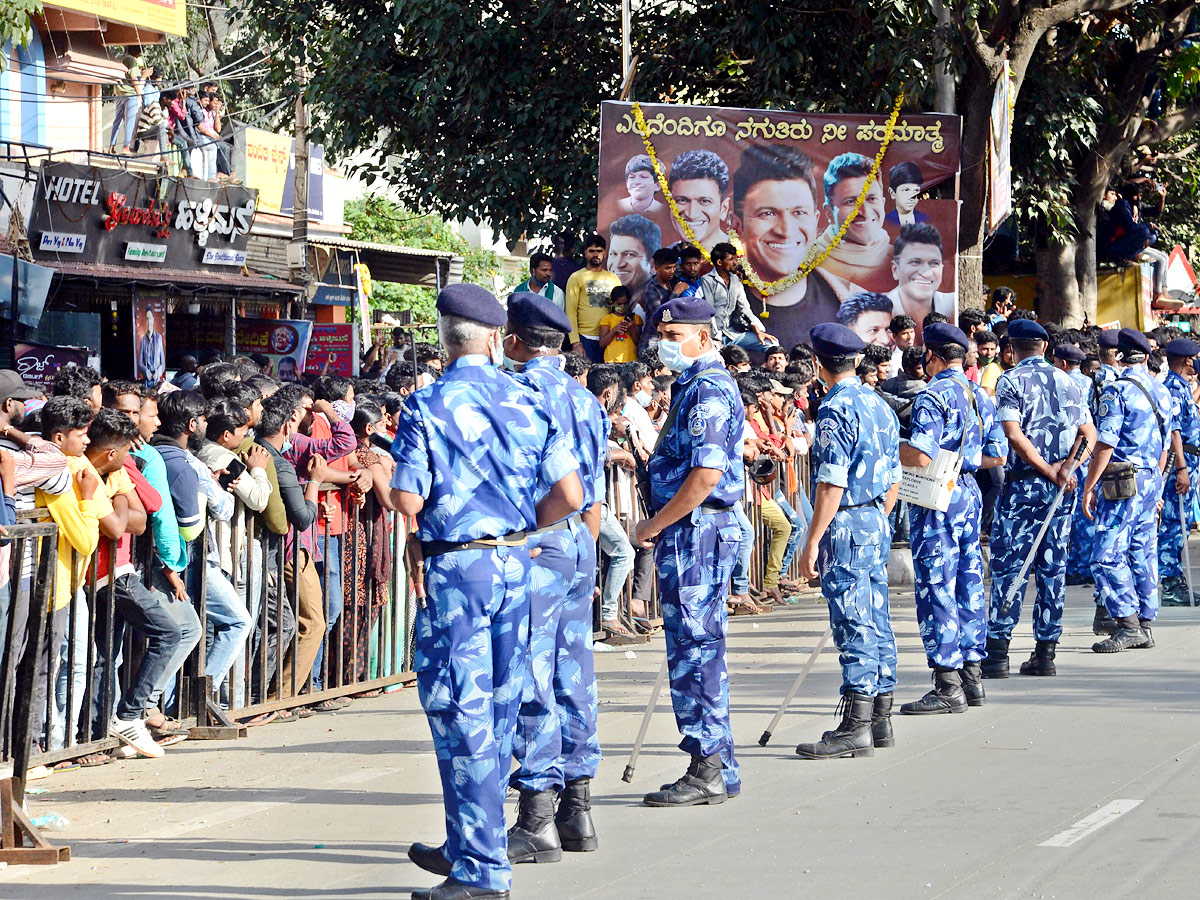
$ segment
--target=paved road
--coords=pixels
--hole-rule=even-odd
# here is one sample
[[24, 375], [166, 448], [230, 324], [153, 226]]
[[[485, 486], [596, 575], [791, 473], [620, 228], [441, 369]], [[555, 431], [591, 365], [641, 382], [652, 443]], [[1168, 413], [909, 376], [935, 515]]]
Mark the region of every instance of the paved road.
[[[1200, 701], [1196, 660], [1200, 642], [1200, 610], [1166, 610], [1156, 630], [1157, 649], [1103, 657], [1090, 652], [1090, 595], [1071, 588], [1057, 678], [988, 682], [989, 704], [962, 715], [896, 720], [897, 746], [869, 759], [813, 762], [795, 758], [792, 747], [831, 726], [839, 681], [834, 649], [827, 648], [768, 749], [754, 744], [826, 623], [824, 606], [811, 602], [766, 617], [734, 620], [730, 641], [735, 733], [742, 747], [744, 794], [726, 805], [682, 810], [651, 810], [638, 805], [642, 793], [676, 777], [685, 765], [666, 703], [659, 708], [632, 787], [619, 780], [662, 653], [661, 639], [628, 659], [624, 653], [597, 654], [602, 701], [601, 730], [607, 754], [595, 786], [601, 851], [517, 870], [515, 896], [523, 898], [774, 898], [847, 896], [889, 898], [1180, 898], [1200, 894]], [[437, 880], [412, 866], [403, 854], [410, 842], [441, 837], [442, 817], [436, 770], [415, 692], [405, 691], [332, 715], [254, 730], [246, 741], [219, 746], [187, 742], [159, 761], [132, 761], [60, 775], [39, 783], [50, 791], [31, 800], [34, 814], [55, 811], [69, 817], [74, 862], [49, 869], [0, 870], [0, 897], [10, 900], [141, 898], [397, 898]], [[901, 664], [899, 702], [921, 695], [929, 684], [909, 593], [893, 598]], [[1014, 643], [1014, 663], [1033, 647], [1027, 625]]]

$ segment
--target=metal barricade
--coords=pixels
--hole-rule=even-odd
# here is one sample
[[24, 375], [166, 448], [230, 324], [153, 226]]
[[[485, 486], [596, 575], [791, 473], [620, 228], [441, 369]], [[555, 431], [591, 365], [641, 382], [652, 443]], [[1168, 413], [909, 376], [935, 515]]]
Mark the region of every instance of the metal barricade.
[[[629, 542], [634, 554], [634, 563], [619, 592], [617, 619], [633, 632], [646, 634], [662, 626], [662, 615], [653, 563], [653, 550], [635, 547], [633, 537], [637, 522], [650, 516], [636, 486], [636, 480], [629, 470], [619, 466], [607, 466], [605, 475], [607, 508], [609, 513]], [[601, 603], [612, 561], [598, 550], [597, 557], [599, 595], [594, 605], [593, 623], [597, 638], [602, 636], [602, 616]]]

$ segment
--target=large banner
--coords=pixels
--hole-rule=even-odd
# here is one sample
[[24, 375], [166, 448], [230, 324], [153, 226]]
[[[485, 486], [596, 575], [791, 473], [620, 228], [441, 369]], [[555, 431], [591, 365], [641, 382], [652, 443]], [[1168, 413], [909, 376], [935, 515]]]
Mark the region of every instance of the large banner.
[[305, 365], [313, 323], [309, 321], [294, 320], [238, 319], [236, 323], [236, 348], [238, 353], [247, 355], [254, 353], [266, 355], [271, 363], [270, 374], [286, 382], [299, 381]]
[[988, 227], [989, 234], [995, 231], [1012, 212], [1011, 139], [1012, 86], [1008, 64], [1006, 60], [994, 93], [990, 115], [988, 165], [989, 184]]
[[80, 347], [68, 347], [19, 342], [14, 345], [15, 368], [26, 384], [40, 390], [49, 395], [55, 375], [59, 369], [69, 365], [88, 366], [88, 349]]
[[335, 374], [350, 377], [358, 375], [357, 325], [349, 323], [313, 323], [307, 355], [306, 373], [317, 374]]
[[[887, 115], [815, 115], [777, 111], [646, 104], [641, 106], [659, 165], [681, 215], [705, 249], [733, 239], [744, 249], [744, 263], [764, 284], [791, 279], [807, 259], [827, 249], [859, 197], [886, 134]], [[841, 320], [870, 342], [887, 345], [891, 338], [885, 327], [893, 314], [908, 313], [919, 323], [931, 311], [956, 317], [957, 201], [922, 198], [923, 193], [958, 173], [960, 152], [960, 118], [946, 115], [901, 115], [876, 180], [857, 216], [817, 270], [768, 296], [764, 325], [786, 348], [805, 341], [813, 324]], [[637, 297], [653, 274], [651, 258], [656, 249], [684, 239], [660, 188], [629, 103], [604, 102], [601, 115], [598, 227], [609, 243], [609, 266]], [[760, 300], [751, 299], [756, 314], [763, 312]]]
[[150, 30], [181, 36], [186, 36], [186, 0], [55, 0], [51, 5], [58, 8], [80, 12], [101, 19], [133, 25]]
[[163, 380], [166, 370], [165, 335], [166, 331], [166, 292], [137, 291], [133, 301], [133, 347], [137, 379], [144, 385], [154, 386]]

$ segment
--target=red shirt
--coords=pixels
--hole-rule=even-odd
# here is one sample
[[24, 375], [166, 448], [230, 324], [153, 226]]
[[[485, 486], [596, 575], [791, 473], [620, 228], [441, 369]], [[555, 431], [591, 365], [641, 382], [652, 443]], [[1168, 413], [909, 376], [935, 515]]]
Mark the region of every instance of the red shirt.
[[[148, 515], [155, 513], [161, 509], [163, 501], [160, 494], [154, 489], [137, 468], [134, 456], [128, 455], [124, 465], [124, 472], [133, 483], [137, 495]], [[131, 554], [132, 534], [127, 531], [117, 540], [115, 557], [116, 565], [116, 572], [118, 576], [134, 571]], [[102, 539], [95, 556], [97, 579], [98, 583], [106, 583], [109, 575], [110, 545], [108, 541]]]

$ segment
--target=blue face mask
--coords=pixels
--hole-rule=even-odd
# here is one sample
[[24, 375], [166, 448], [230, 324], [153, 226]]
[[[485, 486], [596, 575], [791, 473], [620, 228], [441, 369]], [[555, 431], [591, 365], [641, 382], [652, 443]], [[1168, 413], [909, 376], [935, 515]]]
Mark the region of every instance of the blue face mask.
[[292, 443], [289, 439], [285, 439], [280, 449], [281, 455], [288, 453], [291, 448]]
[[660, 359], [664, 365], [672, 371], [678, 373], [684, 372], [696, 361], [682, 352], [682, 345], [692, 338], [690, 337], [681, 342], [660, 340], [657, 347]]

